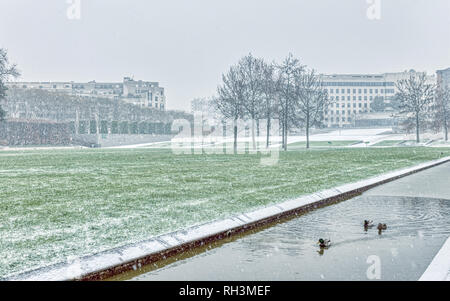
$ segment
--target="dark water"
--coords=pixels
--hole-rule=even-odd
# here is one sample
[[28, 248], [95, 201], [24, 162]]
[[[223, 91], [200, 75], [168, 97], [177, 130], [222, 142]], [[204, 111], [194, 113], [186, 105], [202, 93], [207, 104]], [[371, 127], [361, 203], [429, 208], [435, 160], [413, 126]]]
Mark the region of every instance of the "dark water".
[[[320, 209], [253, 234], [241, 237], [232, 242], [223, 244], [218, 247], [210, 246], [187, 258], [180, 257], [169, 260], [166, 265], [158, 269], [152, 266], [144, 267], [141, 271], [121, 276], [122, 279], [145, 280], [369, 280], [379, 275], [381, 280], [418, 280], [450, 234], [450, 201], [425, 198], [363, 196]], [[387, 224], [388, 229], [379, 235], [375, 227], [365, 232], [362, 225], [364, 218]], [[321, 254], [316, 243], [319, 238], [330, 238], [333, 245]], [[380, 274], [366, 273], [375, 269]]]

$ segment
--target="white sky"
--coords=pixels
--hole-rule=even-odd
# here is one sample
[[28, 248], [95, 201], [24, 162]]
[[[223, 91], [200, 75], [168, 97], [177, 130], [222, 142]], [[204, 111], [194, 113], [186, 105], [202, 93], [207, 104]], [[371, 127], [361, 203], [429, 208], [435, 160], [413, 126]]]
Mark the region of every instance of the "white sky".
[[381, 20], [368, 20], [366, 12], [369, 5], [366, 0], [221, 0], [81, 0], [81, 20], [68, 20], [66, 12], [68, 7], [67, 0], [0, 0], [0, 47], [8, 49], [11, 60], [18, 64], [24, 81], [121, 81], [124, 76], [159, 82], [166, 90], [168, 109], [188, 109], [192, 98], [209, 96], [215, 92], [222, 73], [242, 56], [250, 53], [272, 60], [280, 60], [290, 52], [301, 59], [303, 63], [323, 73], [374, 73], [402, 71], [408, 69], [425, 70], [431, 73], [450, 66], [450, 0], [381, 0]]

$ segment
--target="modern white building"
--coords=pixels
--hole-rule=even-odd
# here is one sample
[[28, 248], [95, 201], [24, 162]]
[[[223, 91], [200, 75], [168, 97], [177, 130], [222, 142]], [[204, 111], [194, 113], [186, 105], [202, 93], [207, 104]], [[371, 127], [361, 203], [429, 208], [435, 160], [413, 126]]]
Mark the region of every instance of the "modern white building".
[[7, 82], [6, 85], [13, 88], [30, 89], [41, 89], [54, 92], [59, 92], [86, 97], [100, 97], [113, 99], [117, 99], [143, 107], [149, 107], [164, 111], [166, 107], [166, 100], [163, 86], [161, 88], [158, 82], [151, 82], [139, 80], [135, 80], [126, 76], [122, 83], [118, 82], [95, 82], [97, 81], [84, 82]]
[[[378, 98], [387, 103], [391, 101], [397, 91], [395, 84], [398, 80], [408, 78], [414, 70], [397, 73], [369, 74], [345, 74], [322, 75], [322, 79], [324, 87], [328, 92], [329, 97], [332, 102], [325, 114], [324, 123], [329, 127], [345, 127], [354, 125], [354, 122], [358, 115], [365, 114], [372, 112], [371, 107], [372, 102]], [[436, 82], [436, 76], [428, 76], [429, 82]]]

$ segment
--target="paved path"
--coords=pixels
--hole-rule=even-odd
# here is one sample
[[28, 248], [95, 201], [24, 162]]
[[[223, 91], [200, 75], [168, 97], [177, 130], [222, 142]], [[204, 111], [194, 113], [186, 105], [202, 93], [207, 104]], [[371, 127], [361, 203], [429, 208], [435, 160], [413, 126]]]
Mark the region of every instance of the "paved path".
[[[231, 239], [213, 246], [206, 247], [194, 254], [184, 254], [162, 263], [162, 267], [145, 267], [142, 271], [123, 275], [123, 279], [132, 278], [136, 280], [322, 280], [366, 280], [370, 279], [393, 280], [418, 280], [430, 264], [450, 234], [450, 162], [440, 166], [391, 182], [368, 191], [360, 196], [341, 203], [316, 210], [302, 216], [246, 236]], [[379, 235], [375, 229], [364, 231], [361, 224], [364, 219], [370, 219], [388, 224], [388, 230]], [[319, 237], [332, 239], [333, 245], [322, 253], [315, 243]], [[373, 265], [378, 265], [379, 274], [373, 272]]]
[[424, 281], [440, 281], [444, 280], [446, 281], [450, 281], [450, 236], [445, 243], [426, 270], [419, 280]]
[[377, 195], [423, 197], [442, 199], [446, 199], [450, 200], [450, 163], [445, 164], [441, 165], [395, 181], [375, 188], [366, 192], [365, 194], [374, 196]]

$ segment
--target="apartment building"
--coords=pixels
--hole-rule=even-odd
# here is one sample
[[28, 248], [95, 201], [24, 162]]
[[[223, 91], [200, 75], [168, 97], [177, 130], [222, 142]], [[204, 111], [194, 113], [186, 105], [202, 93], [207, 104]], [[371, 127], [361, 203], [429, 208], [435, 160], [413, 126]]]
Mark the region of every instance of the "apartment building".
[[84, 82], [7, 82], [6, 85], [13, 88], [30, 89], [43, 89], [48, 91], [64, 93], [86, 97], [98, 97], [114, 99], [119, 99], [126, 102], [143, 107], [149, 107], [164, 111], [166, 107], [166, 100], [163, 86], [161, 88], [158, 82], [152, 82], [139, 80], [135, 80], [129, 77], [124, 77], [123, 82], [95, 82], [97, 81]]

